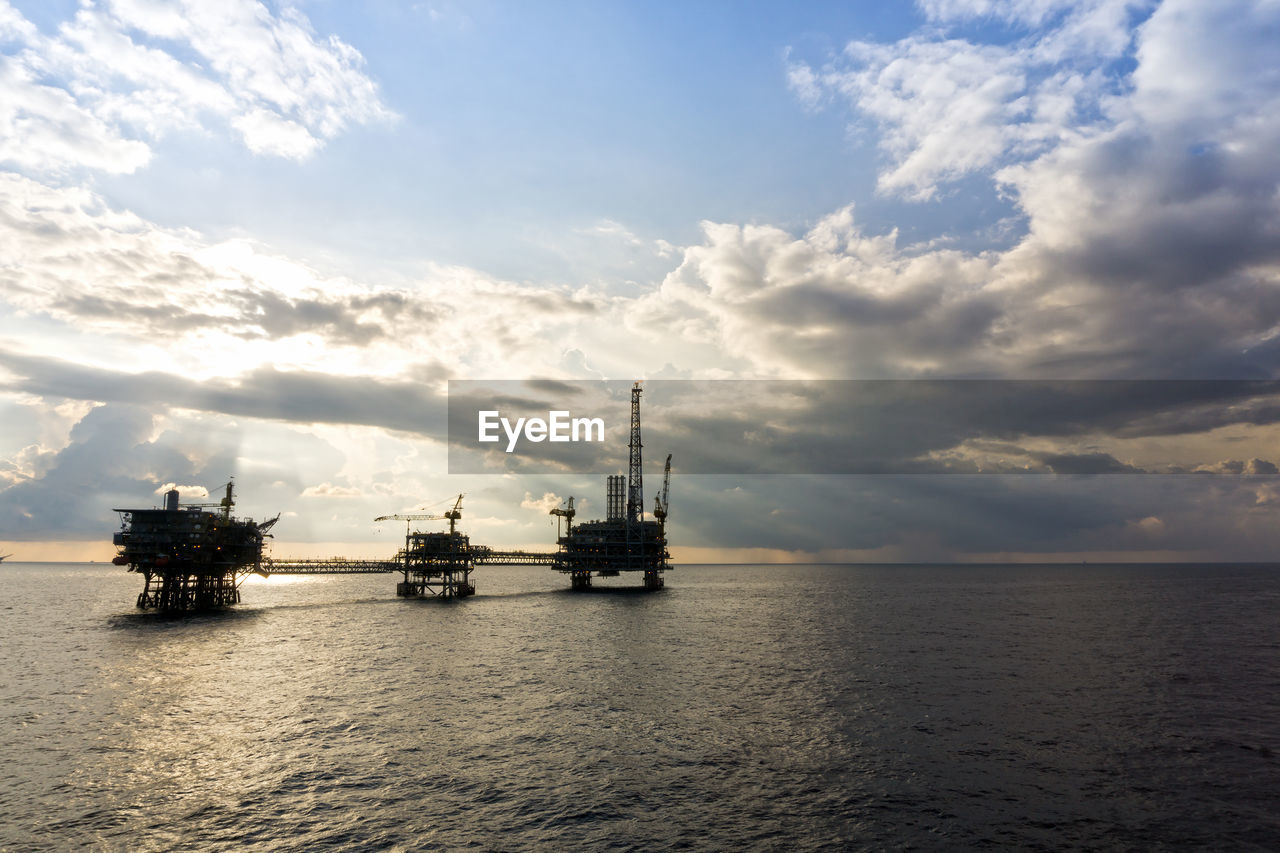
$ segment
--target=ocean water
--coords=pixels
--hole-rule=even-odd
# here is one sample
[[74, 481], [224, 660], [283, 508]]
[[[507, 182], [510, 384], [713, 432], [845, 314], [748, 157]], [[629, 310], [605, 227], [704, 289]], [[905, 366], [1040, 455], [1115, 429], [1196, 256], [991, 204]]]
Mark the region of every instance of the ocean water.
[[238, 850], [550, 850], [1165, 849], [1280, 850], [1280, 566], [688, 566], [672, 571], [662, 592], [569, 592], [562, 576], [541, 567], [486, 567], [474, 573], [479, 595], [459, 602], [398, 600], [392, 575], [251, 579], [240, 606], [218, 613], [172, 618], [134, 610], [141, 579], [109, 564], [5, 564], [0, 567], [0, 768], [0, 849]]

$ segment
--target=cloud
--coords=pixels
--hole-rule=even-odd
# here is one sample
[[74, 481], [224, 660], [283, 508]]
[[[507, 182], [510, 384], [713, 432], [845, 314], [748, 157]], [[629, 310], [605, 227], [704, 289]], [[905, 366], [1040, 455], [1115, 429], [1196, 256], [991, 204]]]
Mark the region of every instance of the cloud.
[[563, 499], [553, 492], [547, 491], [539, 498], [534, 498], [530, 492], [526, 491], [523, 499], [520, 504], [520, 508], [539, 511], [544, 514], [555, 508], [560, 507], [563, 503]]
[[[927, 199], [934, 194], [937, 184], [986, 167], [1015, 147], [1032, 148], [1056, 132], [1054, 125], [1034, 122], [1034, 97], [1028, 90], [1025, 61], [1015, 50], [953, 42], [912, 42], [892, 47], [854, 42], [845, 51], [854, 68], [827, 81], [882, 125], [881, 147], [894, 160], [894, 166], [880, 176], [879, 187], [884, 192], [900, 192], [914, 198]], [[1061, 99], [1064, 86], [1060, 83], [1053, 95]]]
[[255, 109], [244, 115], [238, 116], [232, 120], [232, 126], [241, 132], [249, 149], [256, 154], [270, 154], [298, 160], [304, 159], [314, 152], [321, 144], [304, 126], [291, 120], [281, 118], [263, 109]]
[[[917, 199], [935, 198], [960, 177], [982, 176], [1014, 205], [1019, 217], [1011, 248], [976, 251], [949, 250], [942, 241], [902, 246], [895, 233], [869, 234], [856, 224], [853, 207], [836, 212], [799, 238], [773, 227], [706, 223], [702, 244], [685, 248], [681, 265], [631, 314], [631, 327], [655, 332], [663, 327], [730, 352], [761, 375], [856, 376], [1266, 377], [1280, 361], [1280, 140], [1280, 84], [1270, 59], [1280, 27], [1280, 6], [1264, 3], [1196, 4], [1170, 0], [1151, 10], [1147, 4], [1099, 2], [1089, 4], [941, 2], [924, 5], [937, 24], [890, 45], [856, 41], [826, 66], [791, 69], [803, 101], [814, 103], [814, 86], [851, 106], [857, 121], [875, 126], [888, 160], [878, 179], [883, 190]], [[977, 19], [996, 14], [1027, 30], [1010, 41], [984, 44], [952, 35]]]
[[101, 6], [85, 5], [52, 35], [44, 35], [4, 0], [0, 0], [0, 32], [19, 49], [0, 60], [0, 80], [8, 94], [0, 108], [0, 160], [40, 172], [59, 173], [81, 168], [117, 173], [134, 171], [150, 159], [150, 144], [176, 129], [196, 129], [218, 121], [235, 129], [252, 152], [303, 160], [350, 125], [395, 118], [379, 97], [376, 84], [364, 74], [361, 54], [335, 36], [319, 40], [300, 11], [287, 5], [276, 15], [256, 0], [232, 0], [215, 4], [187, 1], [114, 0]]
[[898, 250], [895, 234], [877, 237], [864, 234], [853, 222], [851, 207], [826, 217], [799, 240], [777, 227], [704, 223], [704, 244], [686, 248], [680, 266], [666, 277], [657, 291], [639, 299], [627, 320], [633, 328], [657, 335], [661, 328], [676, 336], [712, 344], [746, 361], [762, 374], [802, 376], [925, 374], [957, 366], [956, 357], [980, 351], [994, 334], [1002, 297], [988, 289], [993, 259], [954, 251], [914, 252]]
[[[49, 35], [0, 2], [5, 104], [0, 106], [0, 156], [42, 177], [0, 174], [0, 226], [6, 239], [0, 289], [10, 321], [0, 360], [10, 392], [106, 402], [80, 423], [67, 449], [24, 436], [2, 469], [5, 520], [19, 523], [37, 498], [57, 507], [60, 491], [193, 482], [205, 465], [189, 448], [168, 459], [151, 414], [178, 407], [297, 424], [361, 424], [424, 436], [442, 436], [441, 379], [459, 376], [691, 375], [776, 377], [1269, 378], [1280, 363], [1280, 83], [1274, 75], [1276, 4], [921, 0], [929, 25], [890, 45], [858, 40], [824, 64], [792, 63], [790, 85], [810, 108], [847, 108], [859, 129], [880, 134], [883, 193], [952, 204], [964, 179], [989, 182], [1017, 213], [999, 248], [961, 249], [945, 237], [916, 245], [861, 223], [849, 205], [798, 232], [765, 223], [707, 222], [691, 246], [653, 242], [606, 218], [581, 239], [632, 253], [653, 244], [670, 262], [659, 275], [617, 288], [501, 281], [474, 269], [422, 263], [419, 277], [392, 285], [339, 278], [247, 240], [215, 241], [123, 211], [86, 188], [49, 186], [65, 172], [136, 170], [166, 134], [228, 129], [262, 155], [306, 158], [347, 127], [391, 116], [352, 47], [317, 35], [294, 7], [137, 1], [90, 5]], [[962, 478], [814, 487], [830, 505], [761, 487], [752, 500], [702, 496], [707, 536], [799, 548], [823, 538], [848, 547], [904, 547], [916, 537], [942, 549], [1152, 544], [1143, 519], [1162, 520], [1161, 544], [1229, 543], [1231, 517], [1275, 529], [1272, 487], [1195, 475], [1161, 498], [1128, 481], [1114, 493], [1068, 480], [964, 486]], [[1132, 451], [1145, 441], [1276, 424], [1274, 401], [1195, 393], [1179, 401], [1109, 397], [1084, 411], [1078, 398], [989, 414], [964, 401], [898, 435], [866, 426], [856, 448], [885, 462], [978, 471], [1008, 465], [1101, 475], [1149, 465]], [[670, 421], [672, 431], [706, 429], [708, 462], [790, 437], [806, 458], [770, 457], [774, 466], [819, 462], [856, 431], [836, 418], [807, 433], [786, 419], [804, 409], [746, 407], [723, 416]], [[1188, 449], [1187, 469], [1270, 476], [1266, 448]], [[332, 467], [290, 480], [290, 497], [309, 489], [375, 488]], [[759, 525], [782, 497], [806, 508]], [[103, 472], [113, 458], [129, 463], [120, 473]], [[1083, 429], [1099, 423], [1105, 442]]]
[[1153, 516], [1148, 516], [1136, 522], [1131, 522], [1130, 527], [1135, 528], [1142, 533], [1154, 537], [1158, 537], [1165, 532], [1166, 526], [1160, 518]]
[[1057, 453], [1037, 454], [1037, 458], [1047, 466], [1053, 473], [1069, 475], [1127, 473], [1139, 471], [1133, 466], [1119, 461], [1109, 454], [1101, 452], [1067, 454]]
[[[644, 384], [644, 443], [657, 460], [671, 452], [681, 474], [922, 474], [1031, 473], [1046, 474], [1183, 473], [1210, 465], [1225, 451], [1273, 447], [1280, 430], [1280, 382], [1172, 381], [1024, 381], [990, 380], [756, 381], [744, 380], [677, 381], [650, 380]], [[585, 381], [569, 384], [526, 381], [456, 381], [449, 383], [450, 463], [453, 473], [507, 471], [612, 472], [625, 469], [630, 383]], [[505, 453], [501, 444], [476, 443], [477, 411], [495, 409], [512, 421], [564, 408], [605, 421], [606, 443], [522, 443], [514, 453]]]
[[32, 540], [103, 536], [115, 526], [111, 507], [135, 507], [139, 495], [156, 494], [163, 475], [180, 475], [183, 479], [219, 482], [236, 471], [236, 459], [225, 434], [202, 434], [198, 439], [166, 432], [154, 436], [155, 417], [143, 409], [132, 405], [106, 405], [93, 408], [72, 429], [68, 444], [56, 453], [42, 476], [23, 480], [0, 491], [0, 527], [11, 540]]
[[210, 496], [207, 487], [196, 485], [179, 485], [173, 482], [169, 482], [159, 486], [155, 490], [153, 494], [162, 495], [174, 489], [178, 490], [180, 497], [185, 499], [196, 498], [204, 498]]
[[880, 129], [880, 146], [891, 162], [880, 175], [878, 186], [881, 192], [922, 200], [933, 198], [941, 184], [1014, 160], [1024, 161], [1087, 129], [1102, 100], [1119, 92], [1117, 63], [1125, 54], [1131, 43], [1131, 10], [1144, 4], [1107, 0], [1074, 4], [1055, 2], [989, 3], [945, 0], [921, 4], [931, 20], [958, 26], [976, 18], [993, 17], [1036, 29], [1010, 44], [977, 43], [961, 38], [941, 38], [936, 30], [926, 30], [891, 44], [853, 41], [821, 70], [797, 61], [789, 68], [788, 81], [802, 102], [814, 107], [829, 95], [843, 100]]
[[644, 246], [645, 242], [624, 225], [614, 220], [605, 218], [590, 228], [578, 229], [580, 233], [596, 236], [601, 238], [617, 240], [629, 246]]
[[364, 497], [364, 492], [358, 488], [336, 485], [325, 482], [320, 484], [305, 488], [301, 493], [301, 497], [341, 498]]
[[0, 480], [9, 485], [43, 476], [56, 460], [56, 452], [37, 444], [24, 447], [11, 457], [0, 461]]
[[72, 165], [114, 173], [134, 171], [149, 160], [150, 148], [143, 142], [126, 138], [108, 122], [81, 107], [69, 92], [37, 83], [30, 69], [12, 57], [0, 56], [0, 85], [7, 94], [0, 104], [0, 160], [41, 171], [58, 171]]
[[[675, 543], [716, 542], [742, 547], [768, 548], [815, 557], [823, 551], [880, 552], [880, 556], [858, 556], [853, 559], [936, 560], [983, 554], [1059, 555], [1064, 554], [1182, 552], [1186, 559], [1266, 559], [1274, 549], [1275, 503], [1259, 503], [1257, 483], [1237, 480], [1205, 480], [1199, 477], [1067, 476], [1022, 477], [1017, 475], [973, 477], [866, 476], [858, 477], [673, 477], [673, 505], [677, 510], [668, 521]], [[1147, 518], [1159, 518], [1163, 531], [1154, 528]]]
[[1280, 472], [1275, 463], [1257, 458], [1245, 461], [1239, 460], [1225, 460], [1207, 465], [1197, 466], [1194, 471], [1234, 475], [1259, 476], [1275, 476]]
[[224, 370], [247, 369], [264, 361], [300, 369], [390, 374], [434, 363], [437, 382], [459, 369], [492, 375], [519, 375], [539, 369], [548, 376], [558, 374], [564, 350], [545, 342], [568, 339], [594, 327], [600, 340], [617, 341], [608, 331], [625, 299], [607, 296], [589, 286], [539, 285], [497, 280], [466, 267], [426, 265], [421, 279], [374, 285], [323, 274], [310, 265], [244, 239], [211, 242], [189, 229], [167, 228], [111, 206], [97, 194], [82, 188], [56, 188], [13, 173], [0, 172], [0, 227], [6, 235], [6, 264], [0, 268], [0, 298], [20, 316], [48, 320], [75, 331], [77, 338], [92, 334], [128, 346], [141, 363], [154, 364], [158, 356], [178, 371], [206, 374], [215, 362]]
[[0, 351], [0, 363], [17, 377], [1, 384], [0, 388], [46, 396], [154, 407], [188, 409], [303, 423], [361, 424], [435, 437], [445, 434], [445, 401], [419, 382], [360, 376], [342, 376], [301, 371], [286, 372], [265, 365], [241, 375], [201, 381], [158, 371], [129, 373]]
[[[943, 183], [1034, 159], [1058, 146], [1075, 144], [1138, 118], [1143, 124], [1211, 126], [1225, 120], [1227, 124], [1275, 99], [1271, 57], [1276, 29], [1274, 6], [1249, 0], [1207, 4], [1175, 0], [1119, 0], [992, 2], [988, 0], [927, 0], [918, 4], [936, 27], [923, 29], [893, 44], [855, 41], [820, 68], [794, 60], [788, 71], [789, 84], [803, 103], [812, 106], [834, 98], [848, 104], [860, 120], [873, 122], [880, 132], [880, 147], [890, 161], [879, 177], [880, 191], [922, 200], [934, 197]], [[975, 23], [995, 19], [1021, 30], [1013, 40], [983, 42], [950, 35]]]

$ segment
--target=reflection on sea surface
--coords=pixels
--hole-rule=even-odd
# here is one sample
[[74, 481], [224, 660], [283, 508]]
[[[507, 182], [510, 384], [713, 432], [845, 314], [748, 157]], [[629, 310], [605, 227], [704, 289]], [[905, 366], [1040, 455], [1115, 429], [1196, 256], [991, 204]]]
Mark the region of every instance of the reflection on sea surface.
[[479, 596], [456, 602], [398, 600], [392, 576], [299, 577], [248, 581], [241, 606], [217, 613], [171, 617], [133, 610], [138, 579], [112, 566], [3, 566], [3, 713], [1, 847], [29, 850], [93, 845], [118, 849], [308, 849], [331, 844], [391, 849], [552, 847], [837, 849], [894, 847], [1268, 845], [1279, 804], [1279, 571], [1254, 567], [680, 567], [660, 593], [568, 592], [560, 575], [539, 568], [491, 567], [476, 573]]

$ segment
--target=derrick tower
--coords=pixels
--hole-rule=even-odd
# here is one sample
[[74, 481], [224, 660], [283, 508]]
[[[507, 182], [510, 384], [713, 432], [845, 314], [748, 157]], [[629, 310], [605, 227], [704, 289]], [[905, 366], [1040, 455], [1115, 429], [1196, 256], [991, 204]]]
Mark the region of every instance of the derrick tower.
[[640, 407], [641, 385], [637, 381], [631, 391], [631, 424], [629, 446], [628, 494], [626, 512], [628, 524], [633, 525], [638, 522], [643, 511], [642, 458]]

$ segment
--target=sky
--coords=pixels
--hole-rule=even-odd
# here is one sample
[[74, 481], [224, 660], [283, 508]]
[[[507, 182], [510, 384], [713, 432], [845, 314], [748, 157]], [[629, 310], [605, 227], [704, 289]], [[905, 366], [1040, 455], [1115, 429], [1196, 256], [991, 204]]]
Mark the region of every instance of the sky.
[[[772, 380], [774, 392], [733, 396], [730, 382], [646, 412], [648, 481], [657, 482], [668, 443], [681, 449], [673, 464], [670, 530], [676, 562], [780, 560], [1275, 560], [1280, 542], [1280, 368], [1280, 4], [1270, 0], [919, 0], [913, 3], [579, 3], [118, 0], [0, 3], [0, 552], [22, 559], [110, 559], [117, 507], [154, 506], [170, 485], [194, 501], [234, 477], [243, 516], [274, 517], [276, 556], [389, 555], [403, 531], [373, 517], [445, 506], [463, 492], [465, 527], [477, 543], [550, 548], [556, 530], [547, 510], [571, 494], [602, 515], [604, 481], [587, 466], [451, 474], [446, 414], [449, 380]], [[938, 390], [923, 409], [875, 396], [879, 387]], [[851, 470], [821, 462], [849, 450], [884, 463]], [[1067, 383], [1028, 403], [1026, 382]], [[619, 423], [608, 438], [621, 453], [627, 428]]]

